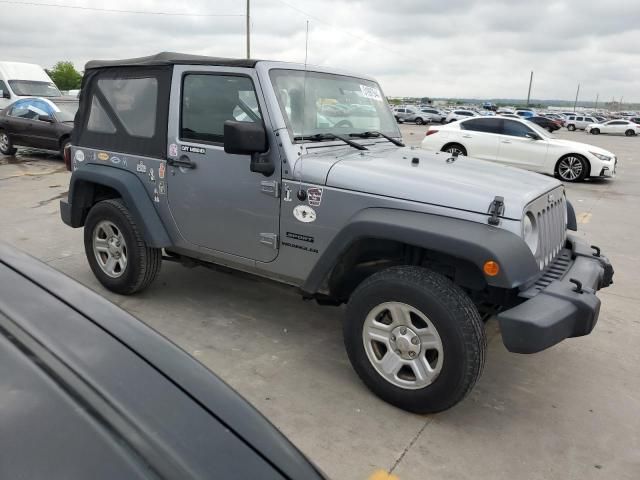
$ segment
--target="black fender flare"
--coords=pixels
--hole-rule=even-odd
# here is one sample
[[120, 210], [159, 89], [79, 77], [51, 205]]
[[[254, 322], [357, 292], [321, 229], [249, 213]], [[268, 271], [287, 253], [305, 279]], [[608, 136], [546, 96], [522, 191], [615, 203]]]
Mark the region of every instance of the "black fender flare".
[[567, 229], [573, 231], [577, 231], [577, 220], [575, 212], [575, 210], [572, 204], [567, 199], [566, 203], [567, 213]]
[[[105, 186], [117, 191], [136, 222], [142, 229], [145, 242], [149, 247], [162, 248], [170, 246], [172, 242], [142, 182], [136, 174], [124, 169], [92, 164], [88, 164], [73, 172], [70, 182], [67, 204], [64, 208], [68, 212], [62, 217], [66, 223], [75, 228], [83, 226], [88, 212], [93, 204], [94, 187], [98, 185]], [[61, 202], [61, 213], [63, 208], [63, 202]]]
[[334, 238], [325, 250], [301, 287], [303, 293], [309, 295], [317, 293], [343, 253], [356, 241], [368, 238], [391, 240], [396, 241], [448, 255], [472, 263], [482, 272], [484, 263], [489, 260], [498, 261], [501, 271], [495, 277], [483, 276], [489, 286], [507, 289], [515, 288], [531, 282], [541, 273], [531, 251], [520, 237], [506, 230], [485, 224], [455, 218], [423, 213], [383, 208], [369, 208], [358, 212]]

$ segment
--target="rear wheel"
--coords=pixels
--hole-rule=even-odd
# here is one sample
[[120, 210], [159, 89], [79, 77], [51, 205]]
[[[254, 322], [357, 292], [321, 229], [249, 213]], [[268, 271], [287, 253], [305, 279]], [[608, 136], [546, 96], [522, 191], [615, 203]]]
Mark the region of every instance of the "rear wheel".
[[626, 137], [627, 136], [635, 136], [636, 134], [634, 130], [630, 129], [625, 132]]
[[13, 155], [18, 151], [13, 145], [10, 137], [5, 131], [0, 131], [0, 153], [7, 155]]
[[559, 160], [556, 166], [556, 174], [563, 180], [569, 182], [578, 182], [583, 180], [587, 176], [589, 167], [587, 161], [579, 155], [567, 155]]
[[366, 279], [353, 293], [348, 305], [344, 325], [344, 342], [352, 365], [366, 386], [384, 400], [400, 408], [417, 413], [432, 413], [447, 409], [459, 402], [468, 394], [480, 376], [484, 365], [486, 342], [483, 323], [475, 306], [464, 292], [445, 277], [421, 267], [401, 266], [383, 270]]
[[160, 249], [148, 247], [145, 243], [142, 234], [122, 200], [118, 199], [111, 199], [99, 202], [92, 207], [87, 217], [84, 228], [84, 236], [85, 252], [92, 271], [101, 284], [108, 289], [117, 293], [128, 295], [142, 290], [151, 284], [160, 270], [162, 257]]
[[466, 156], [467, 154], [465, 147], [459, 144], [455, 143], [451, 143], [444, 146], [441, 151], [446, 152], [453, 154], [457, 154], [461, 156]]
[[575, 125], [571, 124], [567, 126], [567, 129], [570, 131], [575, 131], [576, 129]]
[[65, 138], [61, 140], [61, 147], [59, 152], [61, 157], [64, 158], [64, 153], [67, 146], [71, 147], [71, 142], [69, 138]]

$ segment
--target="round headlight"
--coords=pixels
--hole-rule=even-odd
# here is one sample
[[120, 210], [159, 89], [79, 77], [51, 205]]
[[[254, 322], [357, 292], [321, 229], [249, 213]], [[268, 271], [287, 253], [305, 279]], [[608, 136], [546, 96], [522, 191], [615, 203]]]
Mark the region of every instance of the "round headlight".
[[536, 220], [534, 216], [531, 212], [527, 212], [523, 220], [523, 237], [525, 242], [533, 253], [535, 254], [537, 250], [538, 246], [538, 237], [537, 224]]

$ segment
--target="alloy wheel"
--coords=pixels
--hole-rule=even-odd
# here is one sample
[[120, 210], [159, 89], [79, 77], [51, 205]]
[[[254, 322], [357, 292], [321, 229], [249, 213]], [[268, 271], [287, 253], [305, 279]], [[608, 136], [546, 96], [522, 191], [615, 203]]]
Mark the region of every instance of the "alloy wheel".
[[573, 181], [579, 178], [582, 173], [584, 168], [582, 160], [580, 158], [573, 156], [568, 156], [561, 160], [558, 166], [558, 172], [560, 176], [563, 180], [569, 181]]
[[9, 148], [9, 138], [7, 134], [5, 133], [1, 133], [0, 136], [0, 150], [4, 152], [8, 150]]
[[417, 309], [404, 303], [396, 302], [385, 302], [372, 309], [367, 316], [363, 325], [362, 336], [366, 354], [371, 364], [382, 378], [400, 388], [412, 390], [423, 388], [431, 384], [437, 379], [443, 364], [443, 346], [442, 341], [435, 327], [428, 317]]
[[100, 221], [94, 229], [92, 239], [93, 251], [98, 264], [103, 272], [108, 276], [112, 278], [118, 278], [125, 272], [128, 260], [127, 253], [127, 246], [121, 230], [113, 223], [109, 221]]

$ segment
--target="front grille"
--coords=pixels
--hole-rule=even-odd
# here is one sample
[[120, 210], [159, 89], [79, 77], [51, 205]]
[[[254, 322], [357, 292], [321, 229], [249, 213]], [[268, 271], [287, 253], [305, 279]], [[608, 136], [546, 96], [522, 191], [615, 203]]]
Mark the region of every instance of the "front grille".
[[563, 187], [559, 187], [553, 191], [542, 196], [533, 202], [527, 207], [527, 211], [531, 212], [536, 221], [538, 236], [537, 248], [534, 254], [540, 270], [544, 269], [553, 261], [565, 244], [566, 238], [566, 201]]
[[527, 299], [533, 297], [550, 285], [553, 281], [562, 279], [565, 275], [572, 263], [571, 252], [564, 248], [556, 257], [553, 261], [533, 285], [519, 294]]

